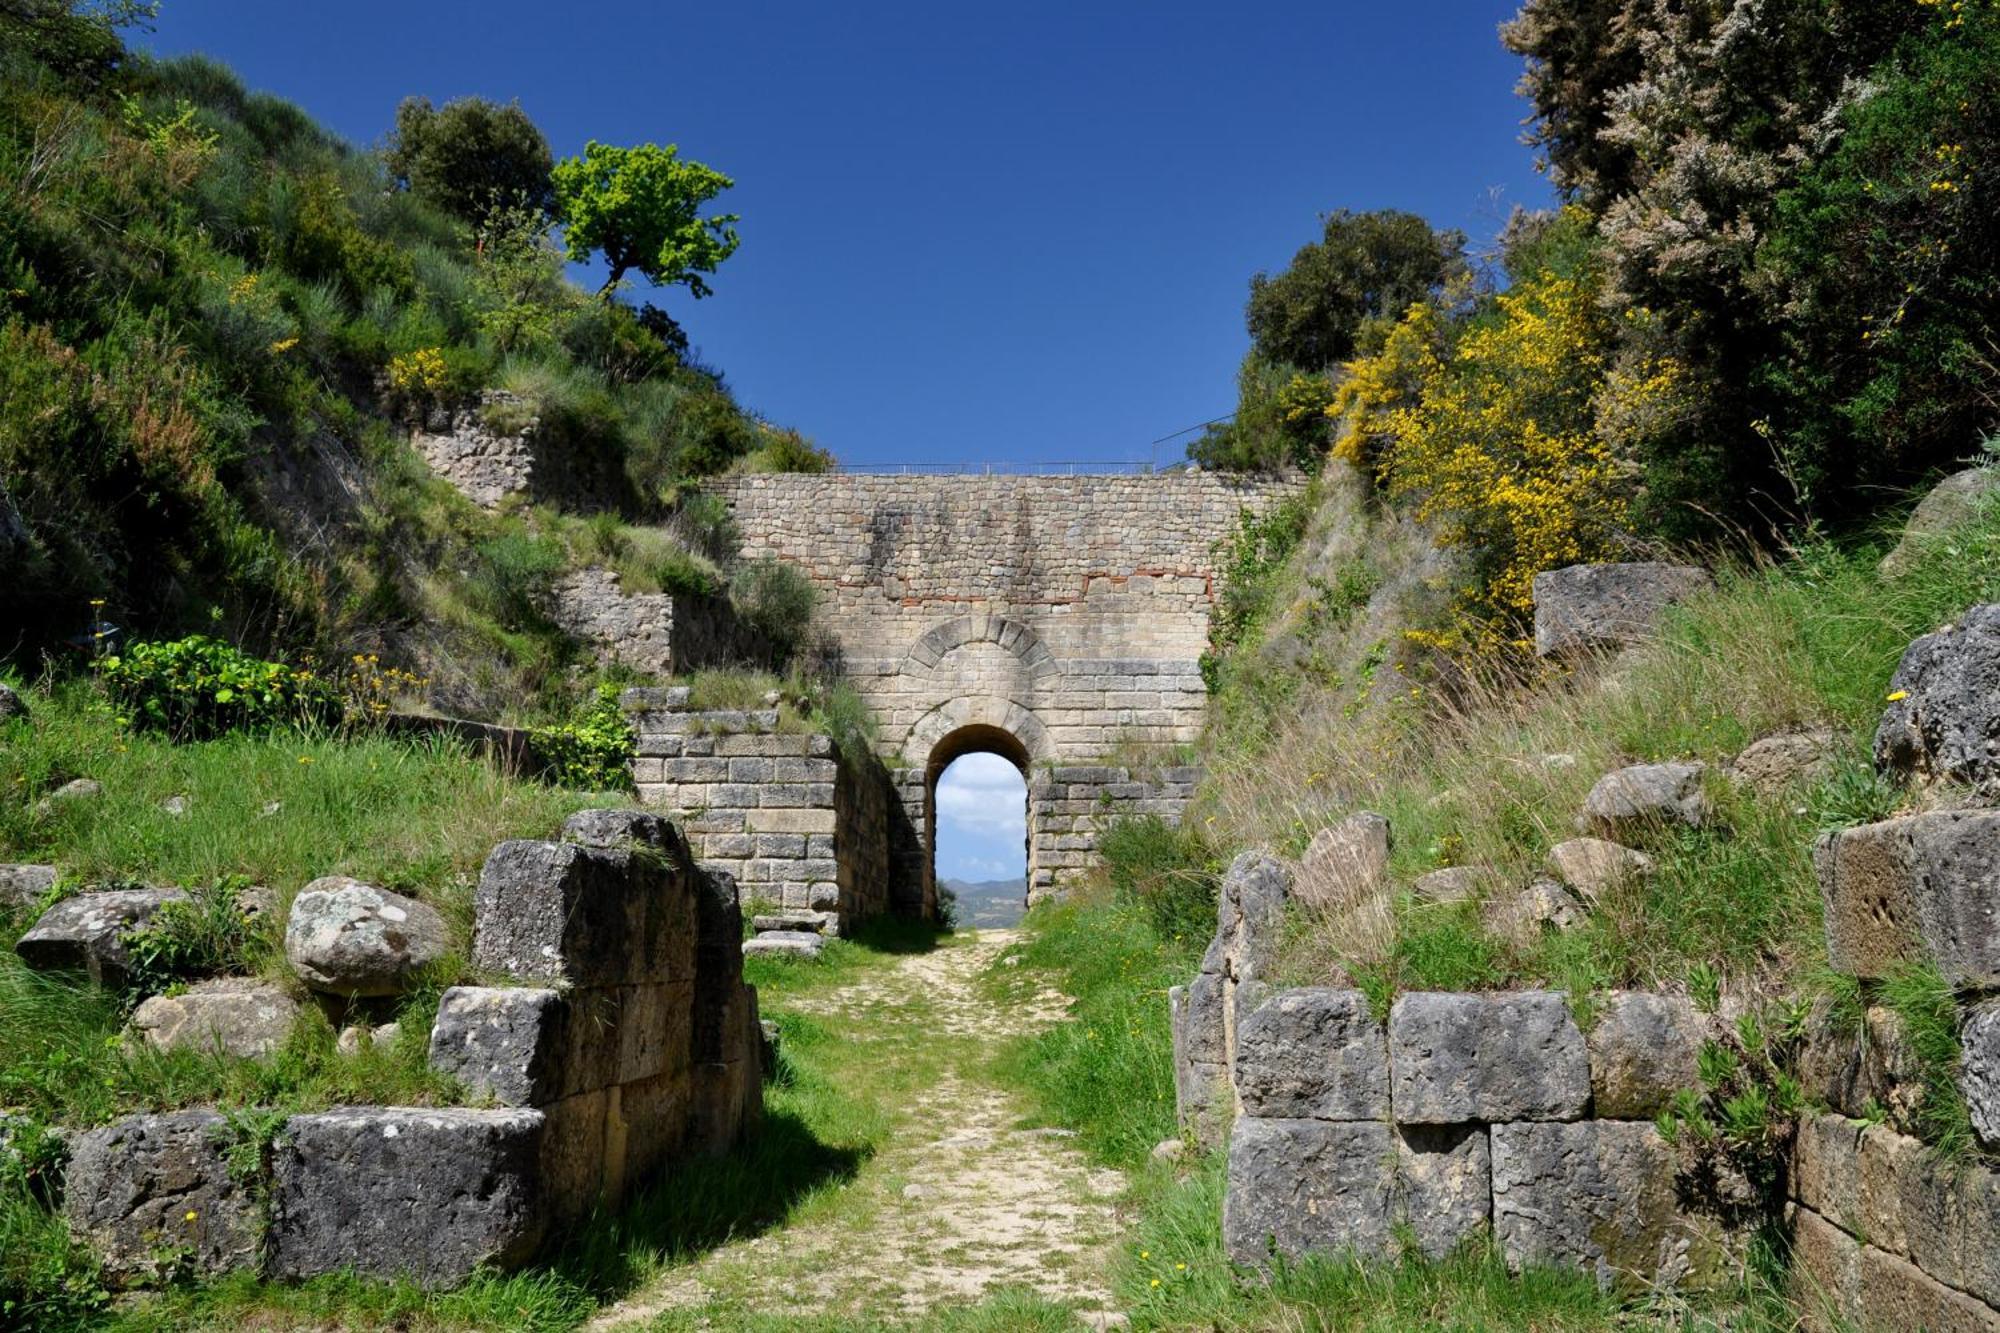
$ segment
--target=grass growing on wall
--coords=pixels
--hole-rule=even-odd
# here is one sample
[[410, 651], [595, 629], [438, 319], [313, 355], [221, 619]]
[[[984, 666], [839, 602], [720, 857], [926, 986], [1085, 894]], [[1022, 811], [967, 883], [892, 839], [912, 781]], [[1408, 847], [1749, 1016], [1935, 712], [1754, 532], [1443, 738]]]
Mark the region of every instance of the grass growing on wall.
[[[1679, 984], [1695, 966], [1713, 967], [1734, 985], [1803, 976], [1821, 961], [1820, 908], [1809, 848], [1817, 831], [1886, 816], [1909, 797], [1873, 778], [1867, 752], [1894, 666], [1911, 640], [2000, 595], [2000, 515], [1987, 515], [1952, 536], [1950, 553], [1893, 582], [1878, 574], [1879, 549], [1812, 544], [1771, 563], [1722, 568], [1715, 588], [1667, 614], [1656, 641], [1613, 662], [1534, 683], [1454, 681], [1449, 698], [1407, 676], [1397, 707], [1354, 716], [1301, 674], [1298, 699], [1255, 752], [1214, 744], [1196, 820], [1223, 847], [1262, 845], [1295, 856], [1318, 829], [1359, 808], [1383, 813], [1393, 826], [1392, 878], [1399, 887], [1442, 865], [1490, 866], [1508, 883], [1526, 883], [1554, 844], [1577, 834], [1573, 820], [1593, 782], [1623, 764], [1690, 757], [1710, 763], [1708, 790], [1719, 815], [1712, 830], [1659, 839], [1651, 848], [1660, 873], [1608, 896], [1582, 928], [1522, 949], [1486, 935], [1471, 908], [1400, 903], [1394, 947], [1358, 957], [1326, 928], [1295, 931], [1286, 974], [1301, 983], [1331, 978], [1359, 963], [1387, 987], [1425, 988], [1549, 983], [1569, 987]], [[1725, 779], [1722, 764], [1753, 740], [1780, 730], [1816, 727], [1833, 732], [1835, 761], [1825, 777], [1780, 799], [1755, 798]]]

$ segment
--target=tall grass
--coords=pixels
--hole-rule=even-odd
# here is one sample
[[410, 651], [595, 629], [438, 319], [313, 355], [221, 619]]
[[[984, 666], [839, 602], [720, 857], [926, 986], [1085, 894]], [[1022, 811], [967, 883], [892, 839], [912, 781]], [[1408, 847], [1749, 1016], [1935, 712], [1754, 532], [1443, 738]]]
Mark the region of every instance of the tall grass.
[[[1718, 827], [1656, 846], [1660, 874], [1610, 895], [1583, 929], [1559, 940], [1517, 949], [1481, 940], [1468, 913], [1401, 902], [1394, 956], [1355, 959], [1329, 936], [1296, 940], [1288, 965], [1297, 981], [1331, 978], [1359, 962], [1413, 986], [1483, 978], [1489, 983], [1669, 984], [1700, 963], [1742, 982], [1801, 974], [1819, 960], [1819, 902], [1808, 859], [1817, 829], [1887, 808], [1880, 787], [1867, 779], [1866, 751], [1894, 665], [1911, 639], [2000, 594], [2000, 521], [1986, 517], [1953, 537], [1957, 559], [1935, 561], [1893, 583], [1877, 574], [1878, 549], [1814, 544], [1780, 560], [1723, 567], [1714, 588], [1667, 615], [1652, 641], [1620, 658], [1547, 679], [1464, 679], [1421, 685], [1405, 676], [1397, 706], [1357, 712], [1340, 704], [1346, 694], [1301, 673], [1266, 746], [1210, 749], [1210, 781], [1197, 819], [1222, 846], [1263, 844], [1295, 855], [1318, 829], [1361, 807], [1387, 815], [1395, 833], [1391, 873], [1399, 886], [1440, 865], [1489, 865], [1504, 882], [1525, 883], [1554, 843], [1575, 835], [1574, 817], [1594, 780], [1622, 764], [1676, 758], [1707, 760]], [[1753, 801], [1723, 778], [1720, 765], [1751, 740], [1776, 731], [1814, 725], [1834, 731], [1836, 764], [1820, 781], [1779, 801]]]
[[995, 971], [993, 984], [1003, 1003], [1013, 987], [1038, 985], [1035, 974], [1048, 976], [1076, 1001], [1066, 1022], [1017, 1041], [1000, 1057], [998, 1073], [1027, 1092], [1040, 1115], [1078, 1131], [1080, 1146], [1107, 1164], [1128, 1168], [1144, 1161], [1155, 1144], [1177, 1136], [1166, 991], [1194, 973], [1207, 936], [1162, 938], [1143, 903], [1102, 890], [1036, 908], [1027, 919], [1025, 940], [1015, 948], [1022, 965]]

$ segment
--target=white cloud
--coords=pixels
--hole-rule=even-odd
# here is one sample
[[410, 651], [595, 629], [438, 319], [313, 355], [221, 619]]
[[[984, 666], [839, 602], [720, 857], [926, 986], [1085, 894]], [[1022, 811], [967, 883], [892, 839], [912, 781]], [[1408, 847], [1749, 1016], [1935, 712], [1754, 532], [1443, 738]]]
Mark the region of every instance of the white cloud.
[[948, 830], [958, 830], [976, 839], [1025, 838], [1025, 782], [1018, 770], [1005, 759], [991, 753], [978, 753], [962, 757], [950, 765], [938, 781], [935, 801], [941, 841]]

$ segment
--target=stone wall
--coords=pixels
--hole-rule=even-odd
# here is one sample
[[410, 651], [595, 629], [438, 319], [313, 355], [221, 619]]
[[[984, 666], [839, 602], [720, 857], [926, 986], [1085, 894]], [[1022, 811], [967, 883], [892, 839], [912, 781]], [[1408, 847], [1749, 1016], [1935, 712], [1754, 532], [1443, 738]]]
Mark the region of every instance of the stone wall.
[[1591, 1271], [1602, 1285], [1707, 1284], [1723, 1279], [1740, 1257], [1743, 1234], [1693, 1205], [1675, 1153], [1653, 1123], [1677, 1089], [1696, 1083], [1695, 1055], [1716, 1026], [1681, 997], [1617, 991], [1598, 998], [1597, 1020], [1586, 1038], [1559, 992], [1403, 993], [1382, 1019], [1358, 989], [1275, 989], [1268, 983], [1290, 881], [1280, 862], [1248, 853], [1226, 875], [1217, 933], [1198, 977], [1169, 995], [1181, 1112], [1199, 1136], [1229, 1140], [1224, 1242], [1235, 1260], [1254, 1265], [1310, 1253], [1393, 1258], [1408, 1240], [1435, 1258], [1471, 1237], [1489, 1234], [1510, 1268], [1557, 1264]]
[[622, 700], [636, 732], [634, 778], [644, 803], [672, 813], [686, 831], [699, 861], [736, 877], [746, 898], [781, 913], [797, 927], [831, 934], [889, 908], [888, 851], [890, 804], [883, 770], [842, 758], [829, 736], [781, 730], [777, 707], [743, 711], [691, 711], [686, 687], [628, 690]]
[[477, 402], [434, 408], [411, 436], [411, 444], [432, 471], [482, 508], [495, 508], [513, 498], [558, 504], [581, 510], [617, 508], [628, 489], [620, 460], [608, 452], [570, 447], [546, 437], [527, 402], [509, 391], [483, 390]]
[[241, 1152], [241, 1131], [212, 1109], [134, 1116], [75, 1137], [63, 1207], [74, 1231], [98, 1251], [114, 1281], [140, 1283], [189, 1267], [202, 1275], [250, 1269], [287, 1280], [339, 1272], [449, 1286], [483, 1266], [517, 1267], [594, 1208], [615, 1206], [630, 1188], [681, 1155], [727, 1151], [761, 1120], [761, 1054], [755, 992], [741, 981], [741, 922], [732, 883], [697, 868], [674, 827], [644, 811], [585, 811], [568, 821], [562, 842], [504, 842], [489, 857], [476, 895], [474, 963], [511, 984], [447, 990], [429, 1041], [432, 1066], [460, 1078], [484, 1105], [466, 1108], [353, 1106], [287, 1119], [265, 1158]]
[[[1199, 665], [1219, 587], [1215, 544], [1234, 531], [1243, 512], [1260, 513], [1301, 489], [1299, 479], [1255, 479], [1189, 471], [1141, 476], [746, 476], [715, 482], [743, 534], [743, 557], [781, 559], [808, 573], [821, 594], [816, 624], [836, 646], [845, 672], [875, 713], [904, 816], [892, 830], [893, 901], [902, 911], [933, 911], [930, 804], [936, 779], [951, 759], [980, 749], [1004, 754], [1028, 775], [1076, 770], [1129, 743], [1173, 746], [1198, 737], [1206, 701]], [[1104, 771], [1096, 779], [1033, 778], [1047, 793], [1031, 801], [1031, 888], [1046, 893], [1082, 872], [1102, 816], [1144, 808], [1177, 818], [1189, 784], [1178, 776], [1149, 783]]]
[[563, 574], [551, 587], [546, 603], [550, 619], [560, 628], [591, 647], [602, 665], [620, 665], [661, 677], [713, 667], [769, 664], [776, 658], [772, 644], [740, 622], [726, 598], [652, 593], [625, 594], [615, 572], [595, 566]]
[[752, 476], [724, 479], [714, 487], [730, 505], [742, 532], [745, 557], [778, 557], [810, 574], [823, 598], [817, 620], [841, 648], [845, 668], [883, 723], [886, 757], [920, 767], [943, 734], [966, 724], [987, 723], [1012, 731], [1037, 761], [1080, 762], [1095, 758], [1123, 739], [1187, 743], [1199, 733], [1204, 695], [1198, 667], [1217, 590], [1216, 542], [1233, 531], [1243, 510], [1260, 513], [1301, 487], [1297, 480], [1253, 479], [1192, 471], [1141, 476]]

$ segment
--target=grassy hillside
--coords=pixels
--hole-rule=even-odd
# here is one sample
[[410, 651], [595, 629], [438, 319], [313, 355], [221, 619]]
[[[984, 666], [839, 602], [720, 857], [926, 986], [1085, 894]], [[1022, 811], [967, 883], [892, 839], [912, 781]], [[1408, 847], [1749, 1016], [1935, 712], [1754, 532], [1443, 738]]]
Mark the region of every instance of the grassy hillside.
[[[341, 141], [287, 102], [247, 90], [230, 70], [200, 57], [159, 62], [123, 52], [113, 30], [52, 4], [0, 16], [0, 317], [0, 617], [9, 629], [0, 654], [32, 670], [100, 619], [147, 638], [198, 628], [291, 660], [372, 651], [422, 677], [440, 705], [475, 714], [547, 711], [579, 693], [576, 649], [540, 615], [536, 595], [563, 567], [588, 561], [616, 566], [633, 590], [720, 586], [710, 557], [729, 545], [716, 507], [693, 496], [692, 480], [763, 461], [823, 466], [824, 454], [750, 416], [662, 312], [597, 298], [568, 283], [545, 216], [501, 209], [468, 223], [392, 177], [382, 155]], [[484, 514], [430, 475], [407, 441], [413, 425], [474, 407], [489, 387], [517, 396], [488, 409], [489, 427], [506, 432], [533, 418], [537, 446], [570, 473], [598, 477], [603, 512], [587, 523], [525, 506]]]

